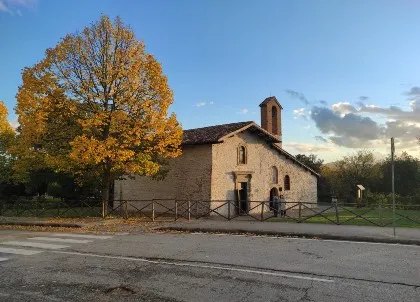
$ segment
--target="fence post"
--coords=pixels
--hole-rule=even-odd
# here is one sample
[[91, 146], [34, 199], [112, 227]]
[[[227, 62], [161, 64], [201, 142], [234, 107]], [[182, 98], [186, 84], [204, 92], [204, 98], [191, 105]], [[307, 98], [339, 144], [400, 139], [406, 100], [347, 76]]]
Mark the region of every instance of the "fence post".
[[191, 203], [189, 199], [188, 201], [188, 221], [192, 220], [191, 219]]
[[125, 219], [128, 219], [128, 201], [122, 201], [124, 204], [124, 213]]
[[302, 217], [302, 204], [299, 200], [298, 204], [299, 208], [298, 209], [299, 213], [298, 211], [299, 215], [299, 221], [301, 221]]
[[154, 200], [152, 200], [152, 220], [154, 223], [155, 219], [155, 207]]
[[261, 204], [261, 221], [265, 220], [264, 219], [264, 207], [265, 203], [264, 200]]
[[175, 221], [177, 221], [178, 217], [178, 204], [176, 199], [175, 201]]

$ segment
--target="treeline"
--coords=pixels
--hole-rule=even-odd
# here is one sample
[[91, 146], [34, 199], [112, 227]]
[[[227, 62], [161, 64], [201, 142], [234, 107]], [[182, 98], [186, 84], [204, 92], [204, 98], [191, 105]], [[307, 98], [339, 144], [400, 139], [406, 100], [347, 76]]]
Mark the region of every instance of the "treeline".
[[71, 201], [91, 199], [97, 200], [101, 198], [100, 181], [93, 179], [81, 182], [71, 175], [46, 169], [30, 172], [27, 179], [23, 181], [17, 181], [9, 178], [7, 179], [3, 179], [0, 183], [0, 199], [4, 201], [11, 200], [17, 200], [38, 198], [53, 198], [65, 201]]
[[[323, 160], [312, 154], [307, 156], [302, 154], [297, 155], [297, 159], [303, 163], [311, 167], [322, 176], [318, 179], [318, 200], [321, 202], [330, 202], [332, 197], [335, 196], [342, 202], [354, 203], [357, 197], [357, 185], [363, 185], [366, 189], [364, 193], [363, 203], [392, 203], [392, 182], [391, 169], [392, 165], [390, 157], [380, 160], [376, 159], [371, 151], [362, 150], [343, 158], [333, 163], [325, 164]], [[394, 158], [394, 167], [396, 202], [400, 204], [420, 204], [420, 160], [404, 152]]]

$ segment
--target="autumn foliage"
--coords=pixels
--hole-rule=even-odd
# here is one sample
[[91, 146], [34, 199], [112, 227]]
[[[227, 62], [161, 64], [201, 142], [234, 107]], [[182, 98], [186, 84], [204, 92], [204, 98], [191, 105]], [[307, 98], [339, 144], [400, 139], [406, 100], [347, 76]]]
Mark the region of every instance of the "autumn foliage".
[[23, 82], [17, 95], [17, 105], [16, 109], [21, 127], [19, 135], [19, 143], [14, 147], [14, 151], [21, 159], [15, 169], [27, 170], [42, 167], [48, 167], [58, 171], [66, 171], [78, 176], [88, 175], [102, 178], [104, 209], [107, 209], [110, 184], [116, 178], [124, 174], [136, 173], [142, 175], [155, 176], [161, 172], [165, 159], [179, 156], [182, 130], [174, 114], [168, 116], [168, 110], [173, 101], [173, 95], [160, 65], [152, 55], [146, 53], [144, 44], [136, 39], [133, 31], [118, 18], [113, 21], [104, 15], [99, 21], [85, 28], [82, 32], [68, 35], [55, 47], [47, 50], [45, 58], [35, 65], [23, 71]]
[[14, 130], [10, 124], [8, 120], [8, 111], [6, 107], [2, 101], [0, 101], [0, 182], [6, 182], [10, 181], [12, 172], [11, 170], [12, 166], [13, 159], [11, 155], [7, 150], [14, 144], [16, 135]]

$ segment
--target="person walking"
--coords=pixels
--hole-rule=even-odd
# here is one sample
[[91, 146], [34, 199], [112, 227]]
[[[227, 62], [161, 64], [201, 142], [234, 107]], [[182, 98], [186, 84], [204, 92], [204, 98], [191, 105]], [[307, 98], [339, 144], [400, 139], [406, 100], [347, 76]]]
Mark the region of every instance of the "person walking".
[[274, 213], [274, 217], [278, 217], [279, 203], [279, 198], [278, 196], [274, 196], [273, 198], [272, 207]]
[[286, 217], [286, 202], [283, 195], [280, 195], [280, 198], [278, 198], [278, 203], [280, 207], [280, 216], [282, 217]]

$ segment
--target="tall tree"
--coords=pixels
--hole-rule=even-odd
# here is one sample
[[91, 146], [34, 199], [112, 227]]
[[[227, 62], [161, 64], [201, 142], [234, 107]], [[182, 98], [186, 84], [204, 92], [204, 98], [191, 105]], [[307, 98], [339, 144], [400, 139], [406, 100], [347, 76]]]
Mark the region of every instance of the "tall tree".
[[318, 155], [312, 154], [307, 155], [303, 154], [299, 154], [295, 156], [297, 160], [309, 167], [313, 169], [315, 172], [320, 173], [324, 160], [321, 159], [316, 156]]
[[346, 199], [347, 201], [351, 201], [354, 199], [356, 191], [356, 185], [360, 184], [369, 189], [376, 185], [379, 179], [380, 175], [379, 163], [375, 161], [373, 153], [367, 150], [363, 150], [344, 157], [332, 165], [323, 167], [322, 172], [323, 175], [331, 185], [334, 194]]
[[8, 151], [9, 148], [13, 143], [15, 139], [15, 132], [13, 128], [10, 124], [8, 120], [8, 111], [6, 107], [2, 101], [0, 101], [0, 182], [8, 182], [11, 180], [12, 168], [13, 157], [11, 155]]
[[[416, 158], [412, 156], [405, 152], [403, 152], [400, 156], [396, 156], [394, 161], [395, 179], [395, 191], [397, 195], [404, 196], [412, 196], [420, 192], [420, 161]], [[382, 178], [380, 184], [380, 191], [382, 192], [389, 193], [391, 190], [391, 168], [392, 164], [390, 156], [387, 159], [383, 161], [381, 166], [382, 174]]]
[[160, 65], [152, 55], [146, 53], [144, 44], [136, 39], [133, 31], [118, 18], [113, 21], [104, 15], [99, 21], [87, 27], [80, 33], [67, 35], [56, 47], [47, 50], [45, 59], [31, 68], [26, 68], [23, 73], [23, 83], [17, 95], [18, 104], [16, 110], [21, 125], [20, 144], [15, 150], [27, 163], [35, 161], [39, 165], [51, 167], [59, 171], [68, 171], [81, 176], [91, 174], [102, 178], [103, 206], [105, 213], [108, 207], [110, 184], [116, 178], [126, 173], [155, 176], [162, 172], [165, 159], [179, 156], [182, 131], [174, 113], [168, 116], [168, 110], [173, 101], [173, 95]]

